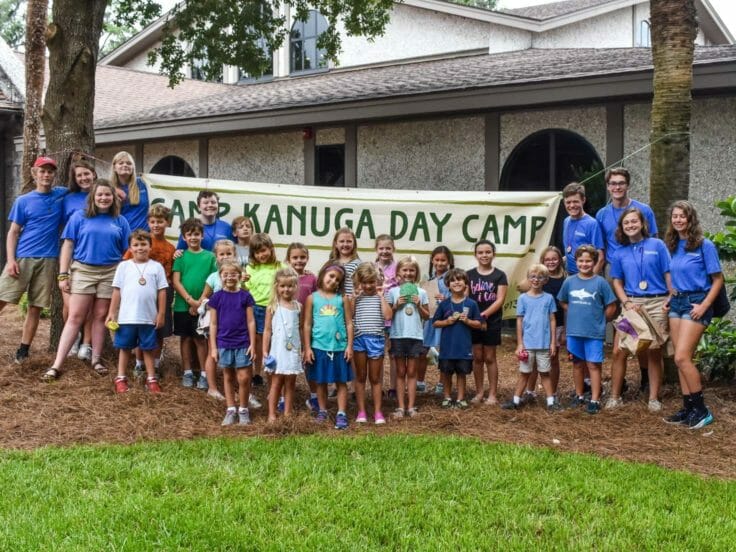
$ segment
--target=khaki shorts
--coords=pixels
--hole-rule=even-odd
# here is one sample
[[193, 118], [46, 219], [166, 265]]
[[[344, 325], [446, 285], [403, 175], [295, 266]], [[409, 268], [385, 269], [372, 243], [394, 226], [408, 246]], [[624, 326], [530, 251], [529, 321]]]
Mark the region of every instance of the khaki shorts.
[[542, 350], [528, 350], [528, 357], [527, 361], [520, 361], [519, 371], [524, 374], [531, 374], [536, 363], [538, 373], [549, 373], [551, 368], [551, 358], [549, 349], [544, 349]]
[[71, 273], [70, 277], [71, 281], [71, 294], [93, 295], [98, 298], [105, 299], [111, 298], [113, 290], [112, 283], [115, 273], [117, 265], [95, 266], [82, 263], [78, 261], [73, 261], [70, 268]]
[[[666, 295], [661, 297], [629, 297], [633, 304], [642, 306], [654, 323], [658, 325], [661, 334], [666, 343], [669, 338], [668, 314], [663, 308], [668, 298]], [[655, 349], [660, 348], [653, 343], [650, 348]]]
[[13, 304], [17, 304], [24, 292], [28, 291], [28, 305], [43, 308], [49, 308], [51, 300], [51, 294], [55, 284], [58, 262], [56, 258], [21, 258], [17, 260], [20, 273], [18, 279], [7, 275], [7, 264], [0, 278], [0, 301]]

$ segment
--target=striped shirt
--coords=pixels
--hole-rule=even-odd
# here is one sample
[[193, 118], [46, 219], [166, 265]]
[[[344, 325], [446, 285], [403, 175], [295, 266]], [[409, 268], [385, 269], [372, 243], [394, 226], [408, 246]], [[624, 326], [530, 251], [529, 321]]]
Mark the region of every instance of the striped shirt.
[[385, 323], [381, 308], [381, 297], [377, 294], [368, 296], [363, 295], [359, 295], [355, 298], [354, 315], [355, 338], [364, 335], [376, 335], [383, 336]]

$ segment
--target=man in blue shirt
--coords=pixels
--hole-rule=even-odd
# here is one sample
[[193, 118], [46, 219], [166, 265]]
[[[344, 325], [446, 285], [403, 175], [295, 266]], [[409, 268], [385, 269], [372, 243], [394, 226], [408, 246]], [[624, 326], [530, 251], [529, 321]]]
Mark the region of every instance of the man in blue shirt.
[[23, 327], [20, 346], [15, 355], [15, 363], [21, 363], [28, 358], [30, 346], [37, 330], [42, 309], [50, 307], [51, 293], [55, 283], [59, 250], [59, 230], [63, 217], [63, 199], [67, 191], [65, 187], [52, 187], [57, 171], [56, 161], [48, 157], [38, 157], [31, 170], [36, 189], [20, 196], [14, 202], [9, 217], [11, 224], [6, 239], [6, 250], [7, 262], [0, 278], [0, 311], [9, 303], [17, 304], [23, 294], [27, 292], [28, 302], [28, 311]]

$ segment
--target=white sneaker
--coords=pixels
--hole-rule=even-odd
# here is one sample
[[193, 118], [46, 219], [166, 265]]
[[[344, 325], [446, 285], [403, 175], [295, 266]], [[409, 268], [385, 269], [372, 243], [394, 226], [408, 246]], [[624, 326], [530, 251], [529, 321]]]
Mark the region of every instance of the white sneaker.
[[655, 399], [649, 400], [647, 409], [651, 412], [660, 412], [662, 409], [662, 403]]
[[620, 397], [610, 397], [607, 401], [605, 405], [606, 410], [607, 409], [613, 409], [621, 407], [624, 405], [623, 399]]
[[83, 344], [79, 346], [77, 357], [78, 359], [87, 361], [91, 361], [92, 353], [92, 348], [90, 344]]
[[82, 335], [78, 336], [68, 354], [68, 357], [78, 356], [77, 355], [79, 351], [81, 339], [81, 336]]
[[262, 408], [262, 405], [260, 401], [252, 394], [250, 394], [249, 399], [249, 407], [253, 409], [258, 409]]

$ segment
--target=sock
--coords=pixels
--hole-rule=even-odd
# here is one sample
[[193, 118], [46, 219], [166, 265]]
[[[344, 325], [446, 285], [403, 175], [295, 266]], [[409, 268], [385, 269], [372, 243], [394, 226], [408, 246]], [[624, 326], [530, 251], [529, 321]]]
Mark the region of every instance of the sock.
[[345, 416], [346, 415], [344, 411], [341, 410], [336, 414]]
[[30, 344], [28, 344], [20, 343], [19, 350], [20, 351], [26, 353], [28, 353], [30, 348]]
[[236, 412], [236, 407], [234, 406], [228, 406], [227, 409], [228, 412]]
[[184, 371], [184, 375], [191, 374], [189, 375], [193, 374], [193, 371], [190, 369], [185, 369]]
[[145, 363], [141, 360], [136, 359], [136, 362], [135, 367], [139, 369], [143, 368], [144, 364]]
[[[239, 410], [239, 413], [248, 413], [248, 408], [246, 407], [240, 406], [238, 410]], [[234, 411], [234, 406], [233, 409]]]
[[317, 397], [317, 393], [310, 393], [310, 399], [316, 399]]
[[519, 405], [521, 402], [521, 397], [517, 396], [519, 395], [514, 395], [513, 398], [513, 402], [515, 405]]
[[691, 402], [691, 409], [701, 411], [706, 410], [702, 391], [690, 394]]
[[285, 398], [284, 395], [281, 395], [279, 399], [279, 402], [285, 402]]
[[548, 406], [549, 406], [553, 405], [555, 400], [555, 396], [553, 395], [546, 397], [547, 405]]

